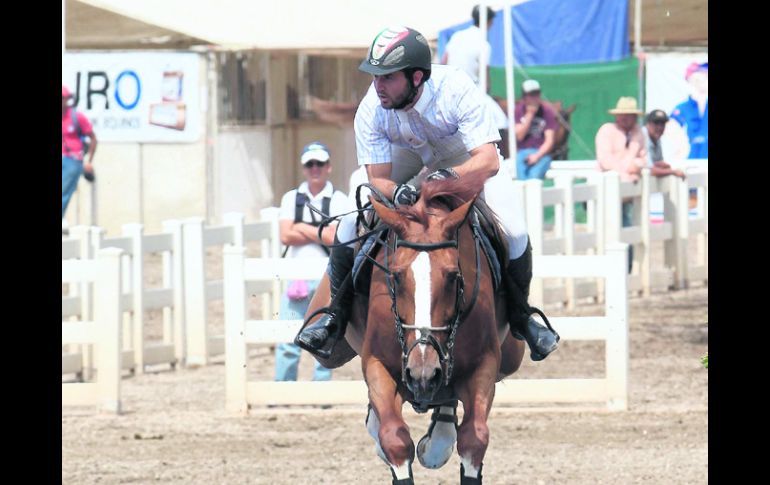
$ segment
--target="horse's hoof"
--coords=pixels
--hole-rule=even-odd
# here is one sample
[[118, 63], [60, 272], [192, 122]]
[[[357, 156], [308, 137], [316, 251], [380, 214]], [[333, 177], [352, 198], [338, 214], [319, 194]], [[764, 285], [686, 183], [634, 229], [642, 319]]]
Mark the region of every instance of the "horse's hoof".
[[452, 454], [457, 437], [457, 418], [454, 409], [452, 414], [441, 414], [441, 407], [436, 408], [431, 416], [431, 424], [426, 435], [422, 437], [418, 443], [416, 453], [420, 464], [426, 468], [432, 469], [436, 469], [446, 464]]
[[423, 467], [430, 469], [438, 469], [448, 462], [453, 452], [456, 439], [456, 435], [448, 445], [441, 442], [435, 442], [431, 444], [431, 451], [437, 450], [436, 454], [425, 451], [431, 439], [430, 435], [427, 434], [419, 440], [416, 452], [418, 460]]

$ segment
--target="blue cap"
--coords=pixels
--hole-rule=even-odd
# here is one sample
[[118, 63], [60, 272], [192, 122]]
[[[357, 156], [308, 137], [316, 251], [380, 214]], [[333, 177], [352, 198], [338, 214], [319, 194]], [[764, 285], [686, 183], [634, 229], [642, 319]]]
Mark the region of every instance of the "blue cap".
[[330, 154], [328, 148], [323, 144], [317, 141], [315, 141], [305, 146], [302, 152], [300, 161], [302, 165], [312, 160], [316, 160], [322, 162], [328, 162], [330, 158]]

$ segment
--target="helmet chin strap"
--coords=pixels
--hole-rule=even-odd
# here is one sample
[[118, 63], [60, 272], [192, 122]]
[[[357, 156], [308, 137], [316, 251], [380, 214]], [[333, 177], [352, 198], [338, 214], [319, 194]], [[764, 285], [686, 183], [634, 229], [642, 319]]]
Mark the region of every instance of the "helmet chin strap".
[[407, 76], [407, 81], [409, 85], [409, 94], [405, 97], [403, 101], [397, 105], [394, 106], [393, 109], [402, 109], [412, 103], [417, 94], [419, 90], [419, 86], [415, 87], [411, 76]]

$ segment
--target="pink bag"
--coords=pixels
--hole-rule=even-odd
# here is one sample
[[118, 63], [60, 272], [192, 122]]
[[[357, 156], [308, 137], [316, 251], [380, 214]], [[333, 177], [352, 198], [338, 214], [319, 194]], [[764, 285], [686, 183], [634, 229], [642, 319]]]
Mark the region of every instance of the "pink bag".
[[294, 280], [290, 282], [288, 287], [287, 294], [288, 298], [293, 301], [302, 300], [308, 297], [309, 293], [309, 288], [305, 280]]

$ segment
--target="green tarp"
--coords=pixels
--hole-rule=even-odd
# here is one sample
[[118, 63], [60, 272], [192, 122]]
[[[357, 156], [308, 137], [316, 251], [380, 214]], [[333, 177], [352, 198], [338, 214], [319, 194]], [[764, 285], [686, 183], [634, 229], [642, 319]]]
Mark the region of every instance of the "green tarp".
[[[604, 123], [615, 119], [607, 111], [615, 106], [619, 97], [624, 96], [638, 97], [639, 88], [638, 71], [638, 60], [634, 57], [616, 62], [544, 66], [516, 67], [514, 74], [515, 96], [518, 100], [521, 96], [521, 83], [527, 79], [535, 79], [540, 83], [543, 97], [551, 101], [561, 100], [566, 108], [575, 103], [577, 107], [571, 118], [573, 130], [569, 138], [569, 160], [596, 160], [594, 140], [599, 127]], [[490, 67], [490, 95], [506, 99], [505, 68]]]

